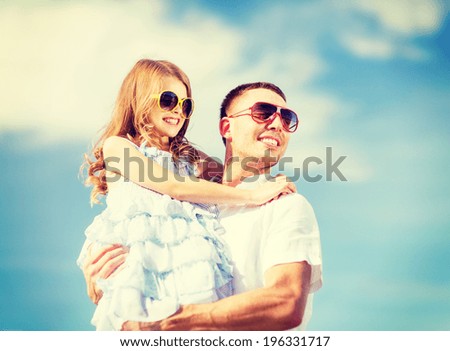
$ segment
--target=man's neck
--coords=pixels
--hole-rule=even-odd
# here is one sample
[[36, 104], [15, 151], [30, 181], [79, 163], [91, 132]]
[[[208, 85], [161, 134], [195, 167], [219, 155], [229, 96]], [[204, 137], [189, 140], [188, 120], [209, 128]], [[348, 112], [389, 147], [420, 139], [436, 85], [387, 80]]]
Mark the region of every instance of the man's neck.
[[247, 178], [263, 174], [266, 174], [270, 172], [270, 166], [263, 164], [259, 162], [250, 162], [252, 161], [243, 162], [238, 156], [226, 158], [224, 168], [223, 176], [222, 180], [222, 184], [234, 187], [239, 184]]

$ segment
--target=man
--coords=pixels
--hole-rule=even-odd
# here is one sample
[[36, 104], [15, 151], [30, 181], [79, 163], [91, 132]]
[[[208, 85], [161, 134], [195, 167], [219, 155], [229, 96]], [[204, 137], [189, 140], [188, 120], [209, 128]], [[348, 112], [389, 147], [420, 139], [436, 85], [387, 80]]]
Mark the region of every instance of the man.
[[[295, 328], [304, 330], [311, 316], [313, 293], [322, 286], [321, 265], [321, 252], [319, 231], [313, 210], [305, 198], [298, 194], [289, 194], [260, 207], [222, 207], [220, 218], [226, 232], [223, 238], [230, 250], [234, 266], [235, 295], [209, 304], [189, 305], [182, 306], [178, 312], [164, 320], [151, 323], [129, 321], [124, 323], [123, 330], [285, 330]], [[296, 114], [287, 108], [285, 94], [273, 84], [257, 82], [238, 86], [225, 97], [221, 109], [220, 131], [226, 146], [223, 183], [235, 187], [253, 187], [270, 179], [270, 168], [280, 160], [286, 149], [292, 132], [296, 130], [298, 122]], [[96, 255], [84, 270], [90, 296], [96, 302], [99, 297], [94, 283], [97, 278], [107, 278], [124, 260], [127, 251], [115, 246]]]

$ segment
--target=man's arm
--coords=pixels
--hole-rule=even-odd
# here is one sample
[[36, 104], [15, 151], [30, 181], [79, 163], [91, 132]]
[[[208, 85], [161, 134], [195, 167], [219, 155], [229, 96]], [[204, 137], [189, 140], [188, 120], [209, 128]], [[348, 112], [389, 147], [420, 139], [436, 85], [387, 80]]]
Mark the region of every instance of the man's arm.
[[199, 150], [197, 150], [200, 157], [200, 161], [197, 165], [198, 177], [209, 181], [220, 182], [222, 178], [223, 174], [223, 166], [220, 160], [216, 158], [211, 157], [205, 153]]
[[264, 287], [222, 299], [214, 303], [183, 306], [177, 313], [164, 320], [152, 323], [138, 322], [125, 322], [122, 330], [288, 330], [301, 324], [308, 294], [311, 275], [311, 266], [305, 262], [279, 264], [270, 268], [265, 273], [266, 283]]

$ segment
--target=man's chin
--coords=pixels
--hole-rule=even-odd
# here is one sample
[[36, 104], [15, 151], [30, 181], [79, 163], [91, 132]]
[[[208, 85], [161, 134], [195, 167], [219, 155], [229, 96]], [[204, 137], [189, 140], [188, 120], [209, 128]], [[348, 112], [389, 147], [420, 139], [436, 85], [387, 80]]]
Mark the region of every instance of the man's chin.
[[282, 156], [283, 153], [278, 149], [267, 149], [263, 152], [265, 153], [260, 157], [260, 161], [265, 164], [272, 166], [276, 165], [279, 161]]

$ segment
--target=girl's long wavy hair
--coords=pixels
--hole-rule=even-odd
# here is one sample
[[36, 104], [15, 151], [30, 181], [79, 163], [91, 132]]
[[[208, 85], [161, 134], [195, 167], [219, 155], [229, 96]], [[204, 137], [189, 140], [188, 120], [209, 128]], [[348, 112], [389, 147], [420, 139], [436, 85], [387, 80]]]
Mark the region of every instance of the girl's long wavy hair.
[[[145, 141], [150, 145], [161, 148], [161, 136], [153, 127], [149, 119], [152, 109], [157, 108], [157, 99], [151, 98], [151, 94], [157, 94], [161, 92], [164, 80], [170, 77], [178, 79], [185, 85], [188, 97], [192, 97], [190, 82], [186, 74], [177, 66], [169, 61], [142, 59], [135, 64], [124, 80], [115, 103], [111, 121], [105, 127], [99, 139], [94, 145], [91, 152], [93, 161], [88, 154], [83, 155], [85, 160], [81, 168], [87, 170], [85, 185], [93, 187], [90, 198], [91, 204], [99, 203], [98, 197], [107, 193], [106, 171], [103, 153], [103, 143], [109, 136], [119, 136], [127, 138], [138, 146]], [[174, 138], [169, 138], [169, 149], [175, 162], [186, 161], [195, 164], [199, 159], [198, 152], [187, 140], [185, 136], [189, 123], [189, 119], [185, 119], [182, 127]]]

